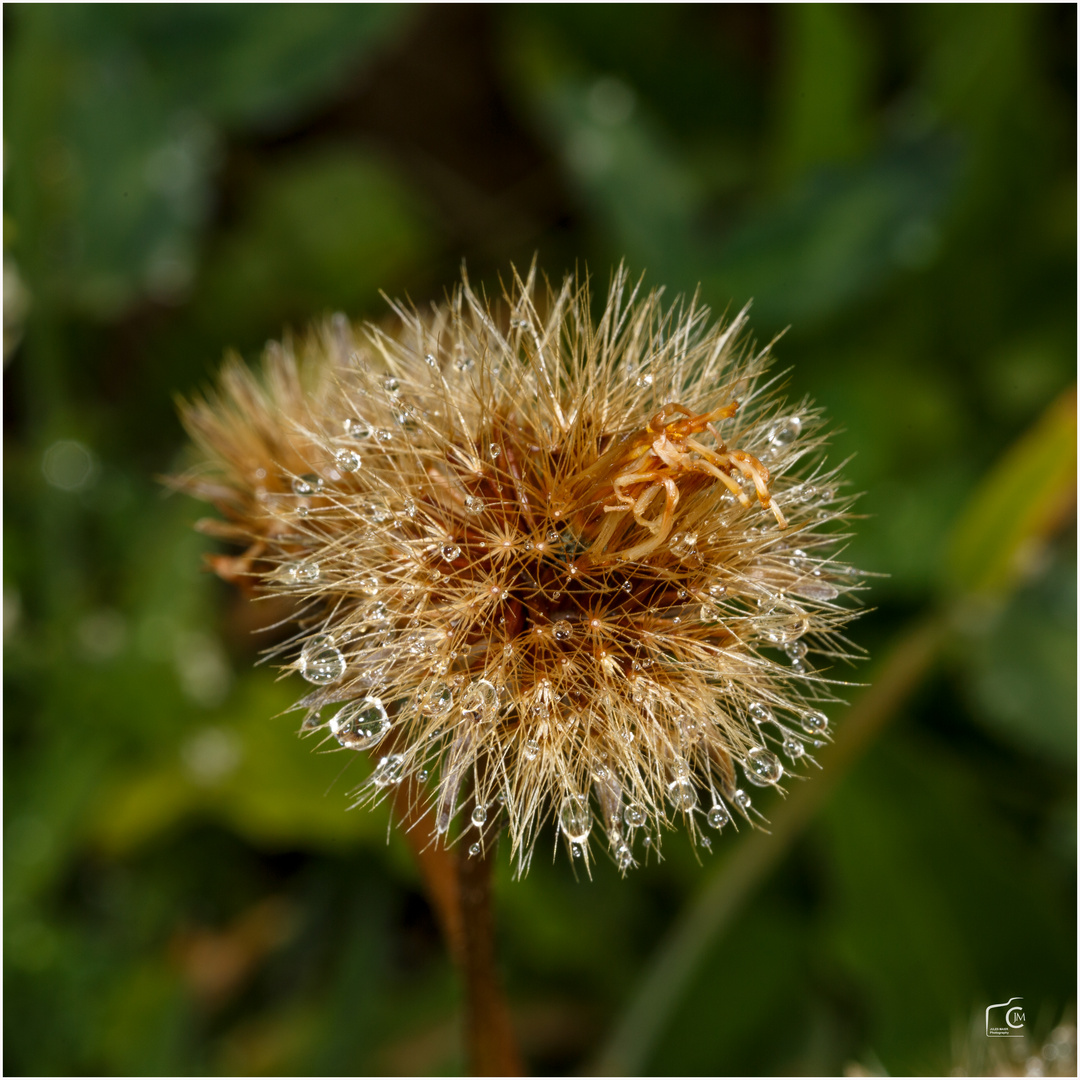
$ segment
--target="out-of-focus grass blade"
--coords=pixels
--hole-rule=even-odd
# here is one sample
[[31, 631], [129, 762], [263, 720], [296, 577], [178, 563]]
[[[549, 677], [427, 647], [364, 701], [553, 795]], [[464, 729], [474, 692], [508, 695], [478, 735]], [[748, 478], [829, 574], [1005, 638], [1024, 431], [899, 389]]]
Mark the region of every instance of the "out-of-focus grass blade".
[[1031, 429], [1005, 453], [979, 485], [954, 528], [946, 559], [946, 583], [954, 593], [1004, 592], [1024, 571], [1043, 542], [1075, 505], [1077, 468], [1077, 401], [1075, 385], [1058, 398]]

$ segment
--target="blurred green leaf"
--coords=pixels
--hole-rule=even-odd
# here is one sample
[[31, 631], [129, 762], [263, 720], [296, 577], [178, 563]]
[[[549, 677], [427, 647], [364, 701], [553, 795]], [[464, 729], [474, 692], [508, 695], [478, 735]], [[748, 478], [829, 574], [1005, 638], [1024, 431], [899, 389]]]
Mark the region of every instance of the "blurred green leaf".
[[1047, 533], [1057, 526], [1076, 504], [1076, 393], [1074, 388], [1062, 395], [1017, 444], [1008, 450], [984, 479], [955, 527], [944, 568], [946, 584], [955, 592], [975, 594], [1001, 592], [1010, 586], [1038, 556]]
[[89, 838], [113, 856], [130, 853], [194, 817], [220, 821], [257, 845], [280, 849], [295, 846], [335, 847], [383, 835], [386, 828], [386, 813], [349, 813], [346, 792], [367, 773], [366, 758], [335, 748], [331, 751], [297, 739], [294, 722], [280, 713], [290, 708], [296, 697], [296, 687], [263, 674], [247, 676], [222, 710], [208, 716], [208, 724], [191, 732], [160, 765], [143, 759], [127, 777], [115, 776], [90, 818]]

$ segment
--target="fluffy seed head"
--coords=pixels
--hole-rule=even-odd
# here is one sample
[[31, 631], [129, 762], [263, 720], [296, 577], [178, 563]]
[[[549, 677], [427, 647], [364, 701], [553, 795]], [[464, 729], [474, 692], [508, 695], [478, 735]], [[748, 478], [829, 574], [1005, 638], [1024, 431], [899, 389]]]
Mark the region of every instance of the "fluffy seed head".
[[859, 587], [858, 573], [835, 557], [852, 499], [824, 458], [820, 413], [809, 404], [784, 402], [766, 376], [770, 350], [753, 351], [740, 342], [746, 311], [724, 327], [695, 301], [668, 306], [617, 271], [598, 323], [591, 318], [588, 285], [537, 286], [535, 267], [492, 308], [463, 281], [446, 304], [424, 314], [393, 304], [395, 326], [355, 328], [337, 315], [301, 345], [268, 347], [261, 381], [236, 361], [226, 365], [217, 394], [184, 406], [184, 419], [206, 462], [179, 483], [225, 514], [207, 530], [245, 546], [244, 555], [213, 560], [219, 574], [293, 600], [296, 634], [273, 654], [310, 684], [303, 726], [347, 750], [370, 750], [374, 767], [355, 795], [361, 804], [404, 791], [431, 810], [420, 822], [438, 843], [460, 835], [472, 850], [503, 814], [519, 869], [527, 869], [540, 828], [548, 819], [585, 866], [600, 835], [623, 872], [660, 845], [661, 828], [682, 820], [696, 842], [753, 813], [751, 793], [806, 765], [827, 734], [828, 665], [851, 651], [838, 632], [852, 615], [842, 602]]

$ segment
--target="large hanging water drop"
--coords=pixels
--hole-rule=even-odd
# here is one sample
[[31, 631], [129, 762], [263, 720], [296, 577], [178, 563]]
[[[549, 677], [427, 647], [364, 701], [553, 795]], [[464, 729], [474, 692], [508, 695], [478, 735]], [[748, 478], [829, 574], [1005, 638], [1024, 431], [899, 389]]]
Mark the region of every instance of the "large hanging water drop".
[[302, 677], [315, 685], [328, 685], [338, 681], [343, 675], [346, 669], [346, 662], [341, 651], [334, 646], [332, 637], [325, 635], [317, 635], [307, 641], [303, 647], [299, 659], [299, 667]]
[[718, 802], [711, 807], [707, 813], [707, 819], [710, 826], [719, 830], [729, 823], [731, 819], [729, 811], [723, 804]]
[[329, 722], [330, 731], [342, 746], [354, 750], [365, 749], [379, 742], [389, 729], [391, 724], [382, 701], [376, 697], [366, 697], [362, 700], [345, 705]]
[[753, 747], [748, 751], [745, 770], [748, 780], [757, 786], [765, 787], [776, 783], [783, 777], [783, 765], [779, 758], [770, 751], [762, 747]]
[[592, 819], [587, 800], [578, 794], [565, 797], [559, 810], [559, 823], [563, 832], [571, 842], [578, 843], [585, 841], [591, 831]]
[[623, 819], [626, 824], [631, 827], [639, 827], [645, 824], [647, 815], [645, 809], [641, 804], [635, 803], [630, 803], [624, 808], [623, 815]]
[[697, 803], [698, 799], [696, 788], [688, 778], [684, 776], [677, 778], [668, 785], [668, 796], [675, 808], [684, 812], [693, 810]]

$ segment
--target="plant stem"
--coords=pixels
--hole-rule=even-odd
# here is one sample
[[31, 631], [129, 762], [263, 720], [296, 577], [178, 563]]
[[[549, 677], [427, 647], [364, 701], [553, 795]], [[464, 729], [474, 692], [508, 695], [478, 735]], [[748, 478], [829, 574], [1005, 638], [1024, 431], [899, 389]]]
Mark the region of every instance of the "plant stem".
[[459, 846], [458, 885], [462, 938], [461, 965], [466, 990], [466, 1041], [470, 1074], [478, 1076], [522, 1076], [524, 1072], [496, 967], [491, 881], [496, 833], [483, 836], [480, 853], [471, 856], [463, 843]]

